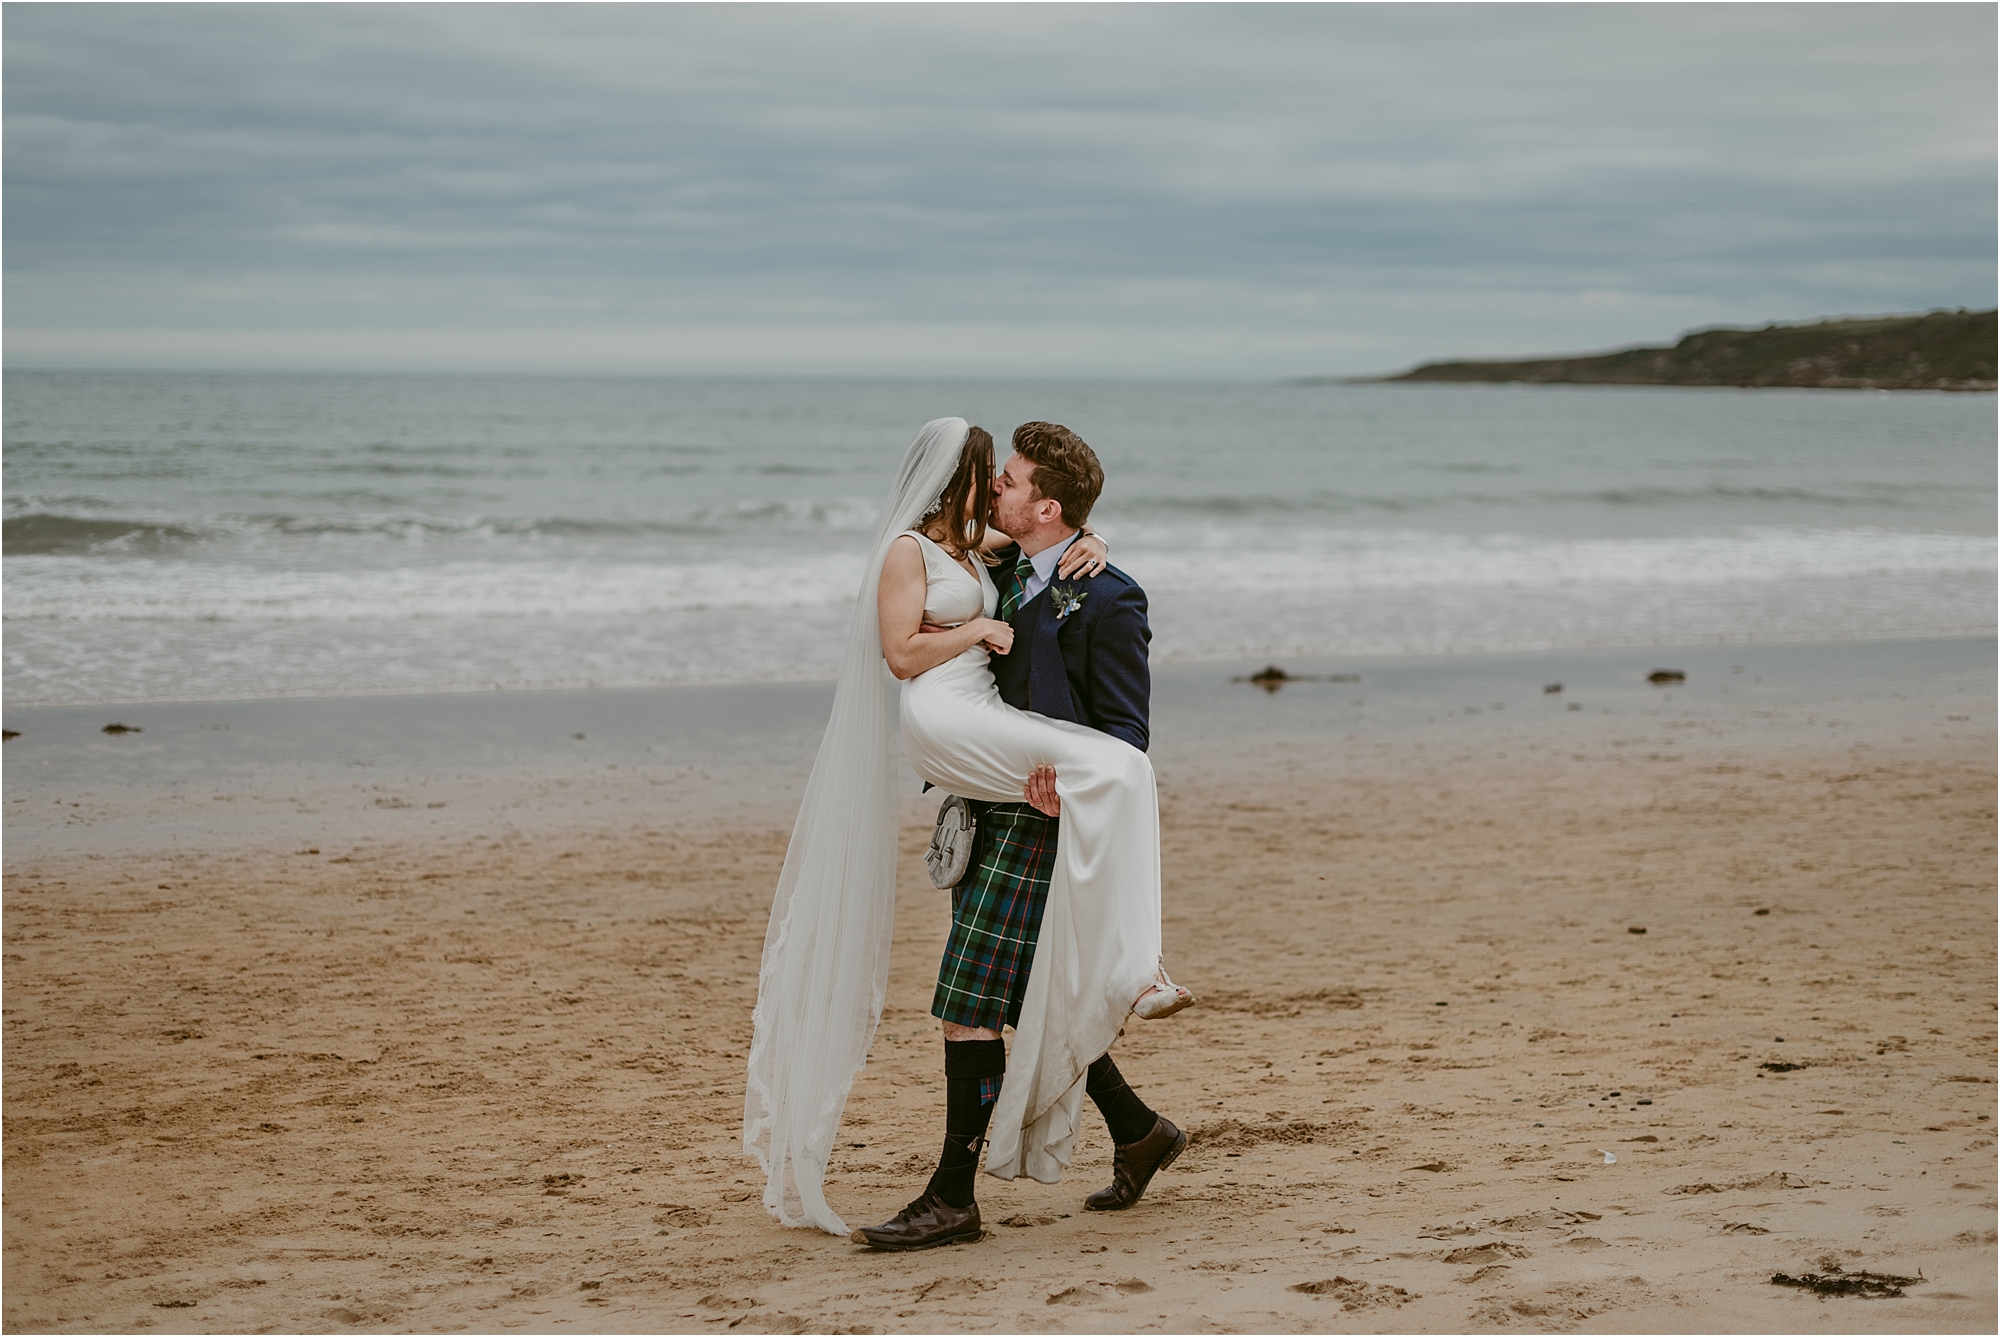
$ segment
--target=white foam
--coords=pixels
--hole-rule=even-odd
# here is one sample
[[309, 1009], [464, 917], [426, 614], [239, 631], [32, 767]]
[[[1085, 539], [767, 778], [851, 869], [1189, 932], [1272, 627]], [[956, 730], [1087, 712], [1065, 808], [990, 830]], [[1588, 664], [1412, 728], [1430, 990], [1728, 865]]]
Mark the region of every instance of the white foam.
[[862, 563], [854, 552], [777, 560], [748, 553], [739, 558], [690, 562], [610, 560], [552, 554], [549, 560], [459, 561], [338, 569], [272, 568], [245, 562], [201, 562], [30, 555], [8, 561], [7, 616], [12, 621], [328, 622], [401, 621], [470, 617], [531, 619], [557, 615], [645, 616], [685, 610], [724, 609], [750, 613], [820, 605], [852, 598]]
[[[688, 557], [617, 558], [555, 546], [503, 560], [416, 560], [303, 569], [250, 562], [56, 556], [21, 556], [7, 563], [7, 691], [17, 703], [816, 678], [832, 676], [862, 567], [858, 552], [714, 545]], [[1171, 545], [1149, 535], [1120, 540], [1119, 560], [1148, 590], [1156, 658], [1258, 654], [1386, 655], [1729, 640], [1849, 640], [1980, 633], [1992, 629], [1993, 540], [1963, 535], [1769, 528], [1669, 539], [1560, 539], [1383, 531], [1186, 533]]]

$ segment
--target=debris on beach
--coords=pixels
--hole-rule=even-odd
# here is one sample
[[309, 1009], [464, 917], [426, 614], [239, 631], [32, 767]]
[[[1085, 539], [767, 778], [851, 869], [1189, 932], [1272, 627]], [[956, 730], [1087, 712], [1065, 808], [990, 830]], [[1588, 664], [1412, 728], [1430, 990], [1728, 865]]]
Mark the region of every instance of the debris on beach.
[[1640, 926], [1629, 926], [1627, 930], [1629, 934], [1636, 935], [1643, 935], [1647, 933], [1646, 927]]
[[1838, 1265], [1822, 1261], [1826, 1271], [1795, 1276], [1783, 1273], [1774, 1273], [1770, 1284], [1804, 1289], [1823, 1296], [1859, 1296], [1863, 1298], [1904, 1298], [1904, 1288], [1927, 1280], [1920, 1274], [1914, 1277], [1872, 1273], [1865, 1271], [1849, 1273], [1842, 1270]]
[[1248, 682], [1274, 694], [1287, 683], [1309, 682], [1349, 683], [1362, 681], [1361, 674], [1333, 674], [1321, 675], [1291, 674], [1273, 663], [1254, 674], [1231, 678], [1232, 682]]
[[20, 736], [19, 731], [7, 730], [0, 730], [0, 742], [8, 741]]
[[1563, 684], [1559, 682], [1544, 685], [1542, 691], [1546, 694], [1560, 694], [1563, 690]]
[[1650, 672], [1647, 678], [1648, 682], [1657, 685], [1675, 684], [1684, 682], [1686, 677], [1685, 671], [1676, 669], [1657, 668]]
[[102, 727], [101, 733], [114, 736], [130, 733], [139, 733], [144, 731], [141, 727], [115, 722]]
[[1759, 1065], [1762, 1070], [1778, 1073], [1785, 1073], [1803, 1069], [1811, 1065], [1801, 1062], [1766, 1062]]

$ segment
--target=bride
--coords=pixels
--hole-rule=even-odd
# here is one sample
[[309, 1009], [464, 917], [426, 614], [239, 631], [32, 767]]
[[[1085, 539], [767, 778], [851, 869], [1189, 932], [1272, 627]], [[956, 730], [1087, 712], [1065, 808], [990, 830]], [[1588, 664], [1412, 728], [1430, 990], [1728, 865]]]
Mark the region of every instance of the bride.
[[[764, 1203], [783, 1223], [848, 1233], [824, 1198], [824, 1174], [846, 1099], [869, 1048], [884, 1002], [894, 903], [899, 753], [924, 780], [949, 793], [984, 802], [1019, 803], [1029, 782], [1053, 768], [1061, 813], [1055, 867], [1005, 1080], [992, 1114], [987, 1171], [1057, 1181], [1077, 1133], [1085, 1068], [1108, 1049], [1135, 1003], [1160, 988], [1158, 804], [1147, 755], [1110, 734], [1010, 707], [1000, 699], [987, 658], [1012, 649], [1013, 628], [994, 616], [999, 596], [982, 557], [1010, 541], [989, 526], [992, 437], [955, 417], [926, 423], [905, 456], [865, 569], [829, 726], [812, 772], [776, 892], [764, 953], [748, 1070], [743, 1140], [767, 1173]], [[1065, 568], [1101, 563], [1102, 547], [1072, 547]]]

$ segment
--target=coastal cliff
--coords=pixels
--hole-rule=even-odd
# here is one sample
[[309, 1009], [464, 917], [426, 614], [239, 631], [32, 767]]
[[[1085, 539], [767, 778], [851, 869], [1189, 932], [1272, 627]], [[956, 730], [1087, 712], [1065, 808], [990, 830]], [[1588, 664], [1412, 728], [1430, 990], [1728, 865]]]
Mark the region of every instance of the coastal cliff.
[[1493, 382], [1974, 391], [1996, 390], [1996, 312], [1958, 310], [1911, 316], [1825, 320], [1810, 324], [1766, 326], [1760, 329], [1713, 328], [1689, 333], [1672, 347], [1637, 347], [1596, 355], [1516, 361], [1450, 361], [1424, 364], [1398, 375], [1368, 379], [1386, 382]]

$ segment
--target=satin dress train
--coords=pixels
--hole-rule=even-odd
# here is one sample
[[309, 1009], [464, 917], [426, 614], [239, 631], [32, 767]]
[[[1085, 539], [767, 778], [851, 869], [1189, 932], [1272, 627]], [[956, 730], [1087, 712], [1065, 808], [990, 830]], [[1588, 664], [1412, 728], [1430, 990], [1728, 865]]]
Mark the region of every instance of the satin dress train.
[[[1061, 813], [1055, 865], [1025, 997], [989, 1132], [986, 1171], [1006, 1179], [1025, 1174], [1044, 1183], [1055, 1183], [1069, 1164], [1079, 1126], [1085, 1069], [1113, 1043], [1133, 1002], [1152, 983], [1161, 955], [1158, 808], [1153, 769], [1145, 753], [1103, 732], [1011, 707], [999, 695], [984, 648], [975, 647], [903, 684], [899, 714], [906, 756], [918, 776], [945, 792], [980, 801], [1019, 802], [1030, 772], [1042, 762], [1055, 766]], [[925, 620], [947, 626], [994, 614], [999, 596], [983, 565], [974, 576], [926, 536], [916, 535], [927, 569]]]

